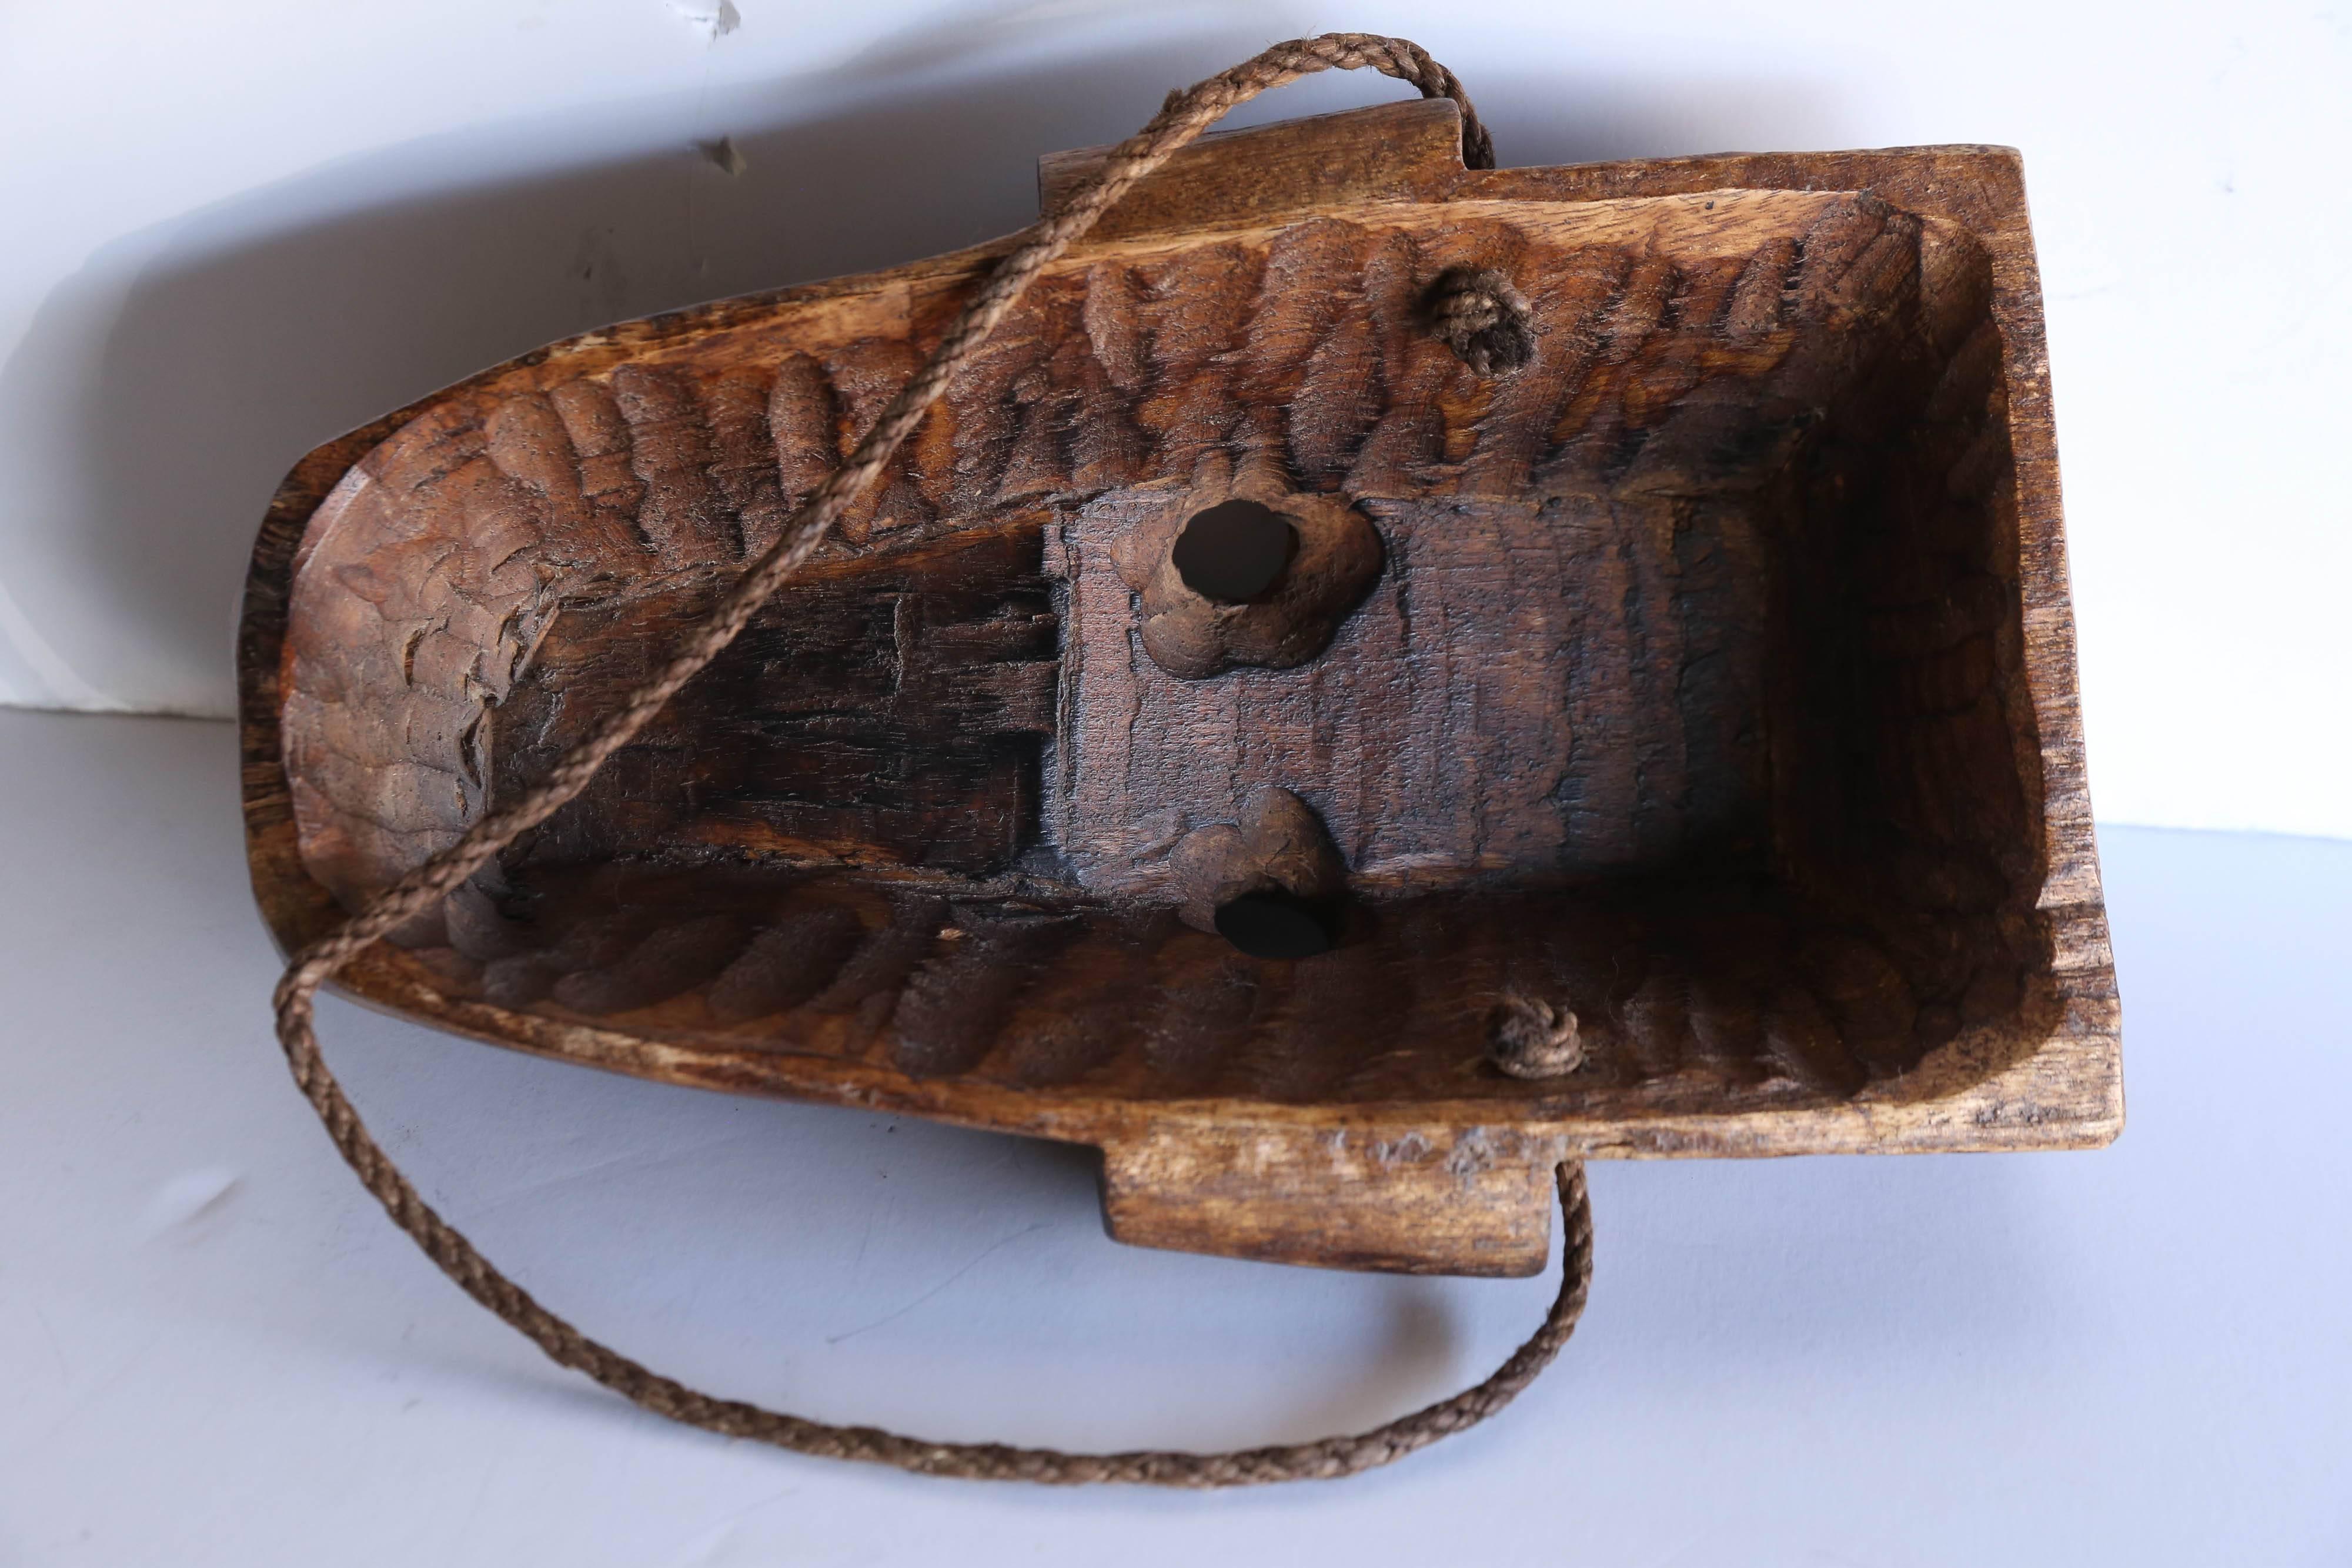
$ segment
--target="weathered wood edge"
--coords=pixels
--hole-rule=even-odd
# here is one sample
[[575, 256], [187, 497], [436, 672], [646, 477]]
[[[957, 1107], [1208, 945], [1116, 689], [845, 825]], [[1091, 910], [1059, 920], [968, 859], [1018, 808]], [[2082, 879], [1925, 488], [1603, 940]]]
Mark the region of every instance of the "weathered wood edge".
[[[1472, 173], [1453, 165], [1446, 189], [1420, 192], [1424, 199], [1473, 198], [1575, 202], [1737, 188], [1874, 191], [1896, 204], [1960, 223], [1989, 246], [1996, 264], [1996, 316], [2007, 341], [2024, 557], [2029, 683], [2041, 737], [2050, 873], [2042, 902], [2057, 926], [2063, 1022], [2042, 1047], [1985, 1080], [1955, 1092], [1732, 1115], [1585, 1118], [1538, 1100], [1509, 1111], [1534, 1142], [1517, 1157], [1647, 1157], [2095, 1146], [2116, 1135], [2123, 1116], [2114, 981], [2088, 811], [2038, 287], [2017, 156], [2004, 149], [1949, 147], [1855, 153], [1734, 155]], [[1209, 1101], [1128, 1103], [1034, 1095], [982, 1085], [926, 1083], [861, 1064], [756, 1051], [689, 1051], [616, 1031], [451, 1001], [394, 962], [372, 961], [355, 970], [346, 989], [362, 999], [491, 1041], [668, 1082], [870, 1106], [999, 1130], [1119, 1145], [1168, 1135], [1250, 1125], [1393, 1140], [1417, 1125], [1496, 1124], [1502, 1106], [1436, 1103], [1336, 1109]], [[580, 371], [684, 337], [723, 330], [782, 307], [854, 291], [833, 281], [730, 300], [589, 333], [491, 369], [315, 450], [282, 484], [257, 542], [240, 631], [240, 697], [249, 861], [265, 919], [280, 946], [294, 946], [328, 926], [336, 912], [296, 856], [276, 724], [287, 591], [309, 515], [345, 469], [402, 423], [452, 392], [561, 358]], [[972, 270], [1010, 245], [1003, 240], [861, 278], [855, 291]], [[1451, 122], [1452, 107], [1409, 105], [1424, 134], [1433, 111]], [[1246, 146], [1256, 131], [1195, 152], [1201, 157]], [[1145, 214], [1116, 233], [1148, 233]]]

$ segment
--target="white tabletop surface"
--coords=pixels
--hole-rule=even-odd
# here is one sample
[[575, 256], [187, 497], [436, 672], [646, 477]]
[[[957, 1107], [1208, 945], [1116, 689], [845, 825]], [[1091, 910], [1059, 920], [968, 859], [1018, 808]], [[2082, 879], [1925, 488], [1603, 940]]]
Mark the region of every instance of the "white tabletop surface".
[[[1591, 1312], [1559, 1366], [1490, 1427], [1383, 1471], [1340, 1482], [1211, 1496], [969, 1485], [796, 1458], [667, 1426], [554, 1366], [446, 1284], [364, 1197], [291, 1089], [266, 1027], [274, 958], [250, 904], [236, 827], [233, 731], [224, 724], [0, 712], [0, 1564], [177, 1565], [968, 1563], [1601, 1563], [1628, 1565], [2331, 1564], [2352, 1563], [2352, 1155], [2343, 1131], [2352, 1095], [2352, 843], [2109, 829], [2101, 835], [2124, 996], [2129, 1128], [2115, 1148], [2087, 1154], [1612, 1165], [1593, 1171], [1600, 1268]], [[1538, 1318], [1553, 1285], [1349, 1276], [1141, 1251], [1108, 1242], [1082, 1152], [843, 1111], [727, 1099], [525, 1059], [330, 1004], [328, 1050], [372, 1123], [432, 1198], [553, 1306], [662, 1369], [719, 1392], [929, 1434], [1083, 1446], [1252, 1444], [1373, 1423], [1481, 1376]]]

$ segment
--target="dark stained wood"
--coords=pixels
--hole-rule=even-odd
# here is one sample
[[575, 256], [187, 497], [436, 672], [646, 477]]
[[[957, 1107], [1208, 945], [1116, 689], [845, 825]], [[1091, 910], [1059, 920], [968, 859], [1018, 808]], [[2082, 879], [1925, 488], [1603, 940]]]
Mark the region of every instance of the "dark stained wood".
[[[908, 538], [856, 563], [829, 562], [799, 585], [787, 613], [764, 615], [730, 653], [611, 762], [583, 798], [541, 831], [523, 851], [526, 860], [574, 862], [695, 846], [986, 872], [1006, 863], [1033, 834], [1039, 747], [1055, 733], [1057, 627], [1036, 518], [1013, 518], [1007, 527]], [[550, 616], [532, 655], [532, 676], [495, 709], [491, 799], [538, 778], [647, 674], [664, 650], [644, 635], [646, 624], [684, 625], [708, 610], [725, 580], [701, 571], [645, 591], [565, 603]]]
[[[1401, 105], [1208, 140], [1154, 177], [1040, 282], [831, 545], [583, 795], [460, 895], [346, 973], [354, 993], [483, 1039], [679, 1082], [858, 1103], [1102, 1145], [1113, 1232], [1139, 1242], [1344, 1266], [1518, 1273], [1541, 1266], [1557, 1158], [2083, 1145], [2121, 1125], [2115, 992], [2084, 780], [2038, 295], [2015, 154], [1965, 147], [1466, 172], [1450, 104]], [[543, 769], [649, 667], [856, 440], [999, 246], [613, 328], [507, 364], [311, 454], [282, 486], [257, 543], [240, 645], [251, 862], [272, 932], [296, 945]], [[1213, 604], [1186, 588], [1169, 554], [1187, 517], [1237, 495], [1292, 518], [1299, 549], [1264, 595]], [[1429, 288], [1460, 268], [1506, 280], [1534, 334], [1524, 364], [1481, 373], [1429, 329]], [[1252, 892], [1313, 905], [1336, 946], [1298, 961], [1248, 957], [1215, 934], [1219, 904]], [[1488, 1058], [1498, 1017], [1549, 1051], [1503, 1071]], [[1089, 166], [1078, 152], [1040, 169], [1047, 202]]]

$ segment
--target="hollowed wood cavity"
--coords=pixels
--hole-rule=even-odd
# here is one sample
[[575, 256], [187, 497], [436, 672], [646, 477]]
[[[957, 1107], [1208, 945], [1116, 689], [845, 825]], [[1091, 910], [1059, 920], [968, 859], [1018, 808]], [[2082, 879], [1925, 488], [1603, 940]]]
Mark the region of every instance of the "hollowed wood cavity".
[[[1486, 219], [1328, 221], [1050, 275], [862, 516], [588, 790], [509, 858], [499, 956], [450, 932], [451, 984], [573, 1014], [634, 1013], [686, 1036], [875, 1053], [908, 1070], [1168, 1094], [1219, 1091], [1276, 1099], [1518, 1092], [1502, 1075], [1459, 1076], [1482, 1052], [1494, 995], [1524, 990], [1578, 1014], [1588, 1093], [1731, 1103], [1855, 1092], [1969, 1027], [2024, 1029], [2041, 949], [2014, 667], [2013, 547], [1985, 263], [1969, 243], [1861, 195], [1748, 194], [1744, 223], [1681, 200], [1620, 204], [1621, 236]], [[643, 676], [839, 450], [845, 410], [879, 399], [908, 353], [892, 323], [838, 309], [794, 318], [789, 344], [751, 360], [682, 357], [462, 398], [380, 447], [323, 508], [297, 587], [287, 746], [309, 864], [349, 894], [386, 878], [547, 767]], [[1138, 608], [1114, 556], [1169, 492], [1227, 497], [1171, 519], [1173, 569], [1220, 602], [1260, 599], [1297, 553], [1293, 522], [1244, 489], [1257, 471], [1375, 529], [1379, 578], [1303, 664], [1197, 677], [1137, 653]], [[1155, 921], [1187, 904], [1171, 847], [1265, 785], [1289, 790], [1322, 825], [1363, 930], [1293, 977], [1253, 966], [1334, 938], [1318, 904], [1269, 883], [1216, 899], [1217, 946], [1201, 953]], [[1570, 320], [1502, 391], [1449, 402], [1474, 376], [1416, 323], [1425, 258], [1501, 246], [1547, 319]], [[691, 898], [693, 937], [629, 890], [724, 871], [741, 898]], [[1046, 927], [966, 926], [952, 904], [1020, 893], [1051, 915]], [[1091, 1043], [1053, 1067], [1023, 1040], [1076, 1020]], [[728, 977], [754, 947], [798, 980]], [[1308, 297], [1318, 323], [1303, 358], [1284, 345]], [[1204, 430], [1227, 431], [1208, 471], [1184, 455]], [[1047, 396], [1010, 396], [1004, 380], [1043, 375]], [[583, 895], [616, 934], [582, 935]]]

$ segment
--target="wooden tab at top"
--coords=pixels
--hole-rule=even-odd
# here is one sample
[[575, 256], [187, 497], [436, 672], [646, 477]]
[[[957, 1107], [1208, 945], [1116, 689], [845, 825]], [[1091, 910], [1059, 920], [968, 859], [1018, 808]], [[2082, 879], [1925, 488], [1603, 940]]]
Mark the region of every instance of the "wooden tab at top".
[[[1464, 175], [1459, 110], [1449, 99], [1421, 99], [1204, 135], [1141, 182], [1099, 220], [1090, 237], [1110, 237], [1363, 201], [1443, 199]], [[1038, 160], [1039, 212], [1048, 212], [1100, 167], [1113, 148], [1106, 145], [1051, 153]]]

